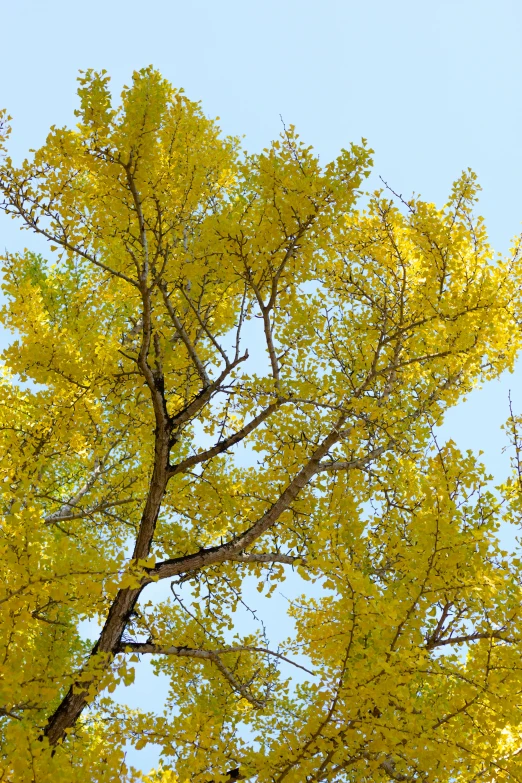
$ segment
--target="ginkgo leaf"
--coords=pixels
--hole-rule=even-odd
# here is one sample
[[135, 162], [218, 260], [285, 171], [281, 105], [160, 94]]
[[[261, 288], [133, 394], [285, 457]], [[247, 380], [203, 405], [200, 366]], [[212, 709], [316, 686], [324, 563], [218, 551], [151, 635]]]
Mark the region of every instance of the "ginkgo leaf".
[[[2, 258], [6, 304], [0, 317], [15, 336], [3, 355], [0, 426], [2, 525], [0, 529], [0, 778], [12, 782], [137, 781], [173, 783], [243, 780], [270, 782], [427, 780], [447, 783], [522, 779], [521, 729], [522, 561], [518, 547], [499, 546], [499, 530], [521, 523], [520, 417], [514, 411], [504, 433], [513, 447], [513, 475], [498, 489], [474, 454], [433, 440], [433, 429], [473, 388], [513, 367], [521, 345], [522, 276], [517, 247], [505, 260], [493, 254], [482, 219], [474, 216], [479, 186], [469, 169], [458, 178], [443, 209], [416, 196], [399, 203], [386, 188], [357, 205], [373, 154], [362, 139], [325, 166], [290, 126], [260, 154], [250, 155], [152, 67], [136, 72], [115, 106], [106, 72], [81, 72], [75, 128], [52, 128], [45, 144], [19, 167], [0, 157], [0, 185], [5, 212], [50, 240], [54, 263], [30, 250]], [[156, 710], [135, 709], [116, 701], [118, 683], [130, 689], [147, 655], [159, 675]], [[158, 745], [164, 762], [144, 777], [124, 762], [126, 745]], [[263, 618], [283, 610], [286, 639], [269, 640]], [[5, 111], [0, 118], [2, 155], [10, 129]], [[287, 578], [295, 596], [281, 608]]]

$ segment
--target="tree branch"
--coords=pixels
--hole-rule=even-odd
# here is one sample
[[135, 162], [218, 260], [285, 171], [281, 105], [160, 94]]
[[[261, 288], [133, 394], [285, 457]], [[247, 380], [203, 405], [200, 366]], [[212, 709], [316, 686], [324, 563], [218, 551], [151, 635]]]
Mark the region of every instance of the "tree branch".
[[71, 508], [71, 513], [67, 514], [64, 513], [59, 516], [51, 515], [44, 517], [45, 524], [53, 524], [56, 522], [69, 521], [89, 517], [96, 513], [106, 511], [115, 507], [137, 501], [134, 497], [111, 502], [102, 502], [91, 508], [87, 508], [81, 511], [74, 513]]
[[140, 277], [141, 289], [146, 290], [149, 271], [149, 257], [148, 242], [145, 221], [143, 213], [141, 199], [138, 191], [131, 171], [133, 152], [132, 150], [127, 164], [121, 163], [126, 173], [127, 183], [133, 199], [138, 219], [140, 238], [140, 242], [142, 246], [144, 262], [142, 270], [138, 270]]
[[[7, 188], [3, 186], [0, 180], [0, 187], [7, 198], [10, 198], [10, 202], [15, 208], [18, 215], [37, 233], [43, 236], [51, 242], [55, 242], [66, 250], [78, 255], [91, 263], [101, 269], [116, 277], [120, 278], [134, 287], [139, 287], [139, 283], [123, 273], [113, 269], [97, 259], [96, 255], [92, 255], [77, 245], [72, 245], [65, 237], [65, 230], [61, 227], [63, 238], [42, 228], [38, 224], [38, 219], [33, 217], [30, 211], [27, 210], [20, 201], [20, 195], [8, 193]], [[38, 206], [52, 220], [57, 218], [49, 210], [45, 210], [39, 203]], [[6, 209], [6, 214], [14, 214]], [[21, 196], [24, 200], [28, 197]]]
[[232, 562], [245, 563], [277, 563], [294, 565], [296, 563], [306, 565], [306, 561], [305, 558], [299, 556], [285, 555], [278, 553], [242, 553], [234, 556], [230, 556], [227, 560]]
[[[187, 657], [210, 661], [214, 664], [227, 680], [232, 687], [233, 690], [239, 693], [253, 705], [257, 708], [263, 708], [266, 704], [254, 696], [245, 685], [238, 680], [230, 669], [221, 660], [220, 655], [230, 652], [234, 652], [251, 651], [246, 648], [233, 648], [216, 651], [173, 646], [165, 647], [157, 645], [145, 643], [122, 643], [116, 650], [117, 653], [142, 653], [169, 655], [181, 657]], [[269, 654], [269, 651], [263, 651]]]
[[213, 447], [207, 450], [191, 456], [179, 463], [170, 467], [169, 472], [169, 478], [184, 472], [196, 465], [205, 462], [222, 453], [245, 438], [253, 431], [281, 405], [285, 401], [281, 399], [271, 404], [247, 424], [237, 432], [214, 445]]
[[82, 499], [94, 485], [97, 479], [102, 472], [103, 466], [103, 461], [96, 461], [95, 465], [90, 476], [80, 489], [70, 500], [66, 502], [56, 511], [44, 517], [44, 522], [48, 524], [69, 518]]
[[427, 639], [426, 648], [430, 650], [442, 646], [472, 642], [479, 640], [487, 640], [496, 639], [507, 644], [520, 644], [522, 641], [522, 637], [508, 637], [502, 629], [486, 632], [476, 632], [471, 634], [452, 637], [444, 639]]
[[382, 446], [370, 452], [364, 457], [349, 461], [342, 461], [342, 460], [320, 463], [318, 467], [318, 471], [329, 471], [350, 470], [362, 467], [371, 461], [381, 456], [391, 445], [386, 446]]
[[173, 307], [167, 292], [166, 284], [161, 280], [159, 287], [162, 293], [165, 305], [178, 334], [183, 342], [192, 361], [205, 388], [209, 386], [211, 382], [203, 364], [199, 357], [197, 352], [184, 327], [177, 315]]
[[309, 460], [290, 482], [274, 503], [253, 525], [233, 539], [219, 546], [203, 549], [196, 553], [164, 561], [149, 570], [150, 577], [143, 582], [166, 578], [231, 560], [242, 553], [246, 548], [250, 546], [275, 524], [283, 512], [289, 508], [292, 502], [304, 487], [317, 472], [321, 460], [339, 439], [339, 432], [347, 419], [344, 413], [339, 419], [329, 434], [316, 449]]
[[217, 390], [230, 372], [238, 365], [248, 359], [248, 351], [227, 365], [218, 377], [205, 388], [186, 406], [180, 411], [171, 417], [172, 424], [174, 429], [178, 429], [199, 411], [208, 401], [213, 393]]
[[170, 655], [180, 657], [189, 657], [215, 661], [215, 657], [231, 653], [257, 653], [269, 655], [304, 671], [312, 676], [316, 676], [314, 672], [290, 659], [278, 652], [263, 647], [251, 646], [244, 646], [240, 645], [216, 650], [209, 650], [179, 646], [164, 646], [152, 643], [126, 642], [122, 642], [116, 650], [116, 653], [128, 653], [162, 655]]

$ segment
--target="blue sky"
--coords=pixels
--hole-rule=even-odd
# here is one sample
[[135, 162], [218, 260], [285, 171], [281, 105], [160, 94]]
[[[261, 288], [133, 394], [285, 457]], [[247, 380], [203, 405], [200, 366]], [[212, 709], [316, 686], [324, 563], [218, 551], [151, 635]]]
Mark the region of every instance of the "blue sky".
[[[87, 4], [61, 0], [1, 2], [2, 64], [0, 71], [0, 103], [13, 115], [13, 157], [17, 160], [44, 141], [49, 126], [74, 123], [76, 78], [79, 68], [108, 69], [116, 94], [135, 69], [153, 63], [176, 87], [183, 87], [191, 99], [201, 99], [208, 115], [220, 117], [224, 132], [246, 136], [243, 143], [251, 152], [262, 148], [281, 131], [281, 114], [286, 124], [294, 123], [303, 139], [314, 146], [326, 163], [342, 147], [365, 136], [375, 151], [375, 169], [369, 186], [379, 187], [379, 174], [400, 194], [420, 193], [427, 199], [443, 205], [453, 180], [468, 166], [475, 170], [483, 187], [480, 209], [486, 220], [493, 246], [504, 253], [521, 227], [522, 148], [520, 141], [522, 113], [522, 3], [518, 0], [364, 0], [262, 0], [169, 0], [92, 0]], [[484, 449], [486, 465], [501, 480], [508, 464], [500, 425], [508, 416], [508, 388], [512, 391], [515, 409], [522, 412], [522, 366], [514, 374], [473, 393], [468, 401], [449, 413], [443, 433], [464, 448]], [[42, 248], [38, 242], [0, 214], [0, 249]], [[135, 703], [157, 689], [145, 670], [131, 700]], [[154, 755], [144, 752], [144, 767]]]

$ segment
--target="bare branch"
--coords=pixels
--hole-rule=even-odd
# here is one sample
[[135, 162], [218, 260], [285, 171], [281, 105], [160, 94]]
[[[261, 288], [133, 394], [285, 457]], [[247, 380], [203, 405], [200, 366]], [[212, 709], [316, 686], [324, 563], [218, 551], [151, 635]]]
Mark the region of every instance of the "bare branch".
[[9, 717], [21, 721], [22, 719], [23, 718], [12, 711], [4, 708], [0, 708], [0, 718], [1, 716], [5, 717]]
[[306, 561], [305, 558], [298, 556], [286, 555], [278, 553], [242, 553], [235, 556], [228, 557], [228, 561], [248, 564], [251, 563], [260, 563], [264, 564], [269, 563], [277, 563], [293, 565], [297, 563], [300, 565], [306, 565]]
[[203, 384], [204, 388], [208, 387], [211, 382], [203, 364], [199, 357], [197, 352], [184, 327], [173, 307], [167, 292], [166, 284], [160, 281], [159, 286], [162, 293], [165, 305], [178, 334], [185, 346]]
[[126, 173], [127, 181], [130, 191], [132, 195], [138, 219], [140, 236], [140, 241], [142, 246], [144, 259], [143, 268], [139, 271], [141, 287], [144, 291], [147, 284], [149, 269], [149, 257], [148, 242], [145, 223], [140, 195], [137, 189], [131, 169], [133, 158], [132, 150], [128, 164], [121, 163]]
[[[139, 287], [138, 282], [124, 274], [108, 266], [99, 260], [96, 255], [92, 255], [77, 245], [71, 244], [66, 238], [64, 229], [62, 228], [63, 238], [39, 226], [38, 219], [33, 217], [30, 211], [25, 208], [18, 198], [14, 201], [10, 198], [10, 203], [16, 208], [16, 212], [25, 222], [29, 226], [37, 233], [44, 237], [51, 242], [54, 242], [66, 250], [83, 258], [99, 268], [125, 281], [134, 287]], [[52, 219], [56, 218], [53, 214], [39, 205], [39, 207]], [[7, 198], [13, 194], [8, 193], [7, 188], [3, 187], [0, 181], [0, 186]], [[12, 214], [10, 211], [6, 214]]]
[[60, 509], [48, 515], [44, 519], [45, 523], [48, 524], [71, 517], [70, 516], [83, 498], [95, 484], [99, 476], [102, 472], [103, 466], [103, 461], [97, 461], [90, 476], [77, 493], [68, 501], [62, 505]]
[[349, 461], [338, 460], [340, 461], [323, 462], [319, 464], [318, 471], [337, 471], [344, 470], [346, 471], [359, 468], [365, 466], [369, 462], [381, 456], [391, 445], [387, 446], [382, 446], [370, 452], [364, 457]]
[[174, 428], [179, 428], [193, 417], [208, 401], [212, 395], [220, 386], [230, 372], [238, 365], [248, 359], [248, 352], [245, 352], [242, 356], [227, 364], [221, 374], [205, 388], [186, 406], [180, 411], [172, 416], [172, 423]]
[[[207, 336], [210, 341], [222, 357], [227, 367], [230, 367], [230, 361], [226, 353], [222, 347], [208, 328], [206, 320], [202, 319], [198, 308], [195, 307], [194, 303], [183, 286], [181, 285], [179, 289], [187, 302], [188, 305], [196, 317], [200, 325], [202, 330]], [[238, 355], [236, 350], [236, 362], [238, 359]]]
[[169, 471], [169, 477], [172, 477], [187, 470], [196, 465], [205, 462], [222, 453], [245, 438], [261, 424], [274, 411], [285, 401], [283, 400], [278, 400], [266, 408], [246, 425], [237, 432], [219, 442], [209, 449], [187, 458], [178, 464], [171, 467]]
[[157, 645], [144, 643], [122, 643], [116, 650], [117, 653], [144, 653], [170, 655], [181, 657], [188, 657], [211, 661], [227, 680], [230, 684], [233, 690], [239, 693], [255, 707], [259, 709], [265, 707], [265, 702], [257, 699], [243, 683], [241, 683], [231, 670], [221, 660], [220, 655], [230, 652], [238, 652], [247, 651], [247, 648], [238, 648], [224, 649], [219, 651], [196, 649], [175, 646], [163, 647]]
[[[63, 514], [59, 516], [50, 515], [44, 518], [44, 522], [47, 524], [53, 524], [56, 522], [68, 521], [90, 517], [94, 514], [104, 512], [115, 507], [135, 502], [136, 498], [129, 498], [110, 502], [102, 502], [93, 507], [80, 510], [75, 513], [72, 510], [70, 514]], [[64, 509], [60, 509], [61, 512]]]
[[93, 487], [97, 481], [107, 470], [106, 463], [111, 453], [120, 443], [122, 439], [116, 439], [109, 447], [101, 459], [96, 459], [93, 469], [89, 477], [75, 495], [67, 501], [56, 511], [48, 515], [44, 519], [44, 523], [49, 524], [61, 520], [76, 518], [78, 517], [76, 510], [81, 501]]
[[116, 651], [118, 653], [134, 653], [143, 654], [166, 655], [214, 660], [213, 656], [219, 656], [234, 653], [258, 653], [274, 657], [297, 668], [301, 669], [312, 676], [316, 676], [314, 672], [299, 664], [280, 653], [263, 647], [251, 646], [238, 646], [228, 647], [216, 650], [207, 650], [182, 646], [164, 646], [151, 643], [127, 642], [122, 642]]

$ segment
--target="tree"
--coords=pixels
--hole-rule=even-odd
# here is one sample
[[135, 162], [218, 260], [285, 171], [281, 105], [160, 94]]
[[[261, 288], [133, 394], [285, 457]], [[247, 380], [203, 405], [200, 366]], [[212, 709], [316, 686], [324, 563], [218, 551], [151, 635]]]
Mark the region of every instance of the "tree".
[[[162, 745], [165, 763], [147, 781], [219, 781], [241, 776], [258, 781], [485, 781], [522, 779], [521, 560], [499, 548], [499, 525], [519, 523], [521, 508], [519, 473], [494, 492], [483, 465], [450, 442], [439, 446], [432, 433], [446, 411], [478, 384], [512, 367], [520, 345], [521, 273], [517, 246], [506, 261], [492, 255], [482, 220], [473, 216], [478, 187], [472, 171], [460, 176], [443, 210], [416, 198], [406, 202], [386, 189], [369, 196], [365, 209], [355, 209], [372, 157], [363, 141], [324, 167], [291, 127], [262, 154], [247, 155], [179, 91], [149, 67], [137, 73], [114, 109], [105, 73], [86, 72], [80, 77], [78, 123], [74, 130], [52, 128], [44, 146], [18, 168], [5, 154], [9, 117], [2, 115], [1, 187], [4, 211], [50, 243], [48, 259], [28, 251], [4, 256], [5, 325], [16, 333], [4, 356], [2, 424], [1, 641], [3, 672], [0, 688], [2, 781], [85, 781], [129, 781], [143, 778], [124, 762], [125, 743]], [[304, 580], [319, 580], [321, 594], [291, 604], [295, 635], [272, 650], [260, 634], [245, 633], [233, 623], [246, 581], [269, 595], [293, 568]], [[171, 681], [165, 713], [152, 714], [124, 708], [109, 696], [119, 682], [130, 685], [139, 656], [150, 656]], [[104, 626], [92, 650], [79, 632], [79, 622], [98, 618]], [[172, 587], [171, 598], [154, 599], [163, 580]], [[511, 421], [516, 461], [519, 451], [516, 416]], [[293, 664], [308, 670], [296, 685]]]

